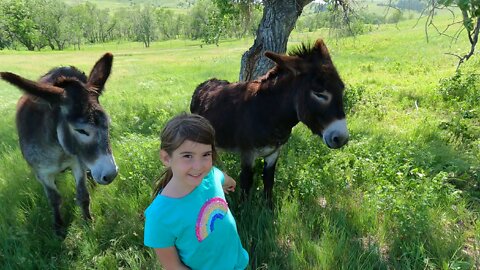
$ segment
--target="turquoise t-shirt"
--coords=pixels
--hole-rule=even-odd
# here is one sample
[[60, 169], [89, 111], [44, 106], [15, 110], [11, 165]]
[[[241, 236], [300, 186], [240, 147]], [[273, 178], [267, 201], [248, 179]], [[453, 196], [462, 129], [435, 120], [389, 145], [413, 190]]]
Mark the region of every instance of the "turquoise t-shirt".
[[248, 254], [242, 246], [237, 230], [235, 220], [228, 207], [222, 187], [224, 180], [224, 174], [218, 169], [213, 167], [209, 174], [205, 177], [200, 185], [187, 195], [181, 198], [171, 198], [159, 194], [145, 211], [144, 245], [153, 248], [163, 248], [175, 246], [183, 263], [194, 270], [200, 269], [213, 270], [246, 269], [249, 259]]

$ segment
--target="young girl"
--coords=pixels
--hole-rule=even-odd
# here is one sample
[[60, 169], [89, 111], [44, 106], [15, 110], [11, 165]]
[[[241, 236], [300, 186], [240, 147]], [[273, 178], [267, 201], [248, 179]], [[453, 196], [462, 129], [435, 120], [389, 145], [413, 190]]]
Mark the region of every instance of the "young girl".
[[242, 246], [237, 230], [235, 221], [225, 199], [225, 193], [235, 190], [236, 182], [213, 165], [216, 155], [214, 143], [214, 129], [205, 118], [194, 114], [182, 114], [175, 117], [168, 122], [161, 133], [160, 159], [167, 169], [155, 191], [155, 198], [145, 212], [146, 219], [145, 224], [144, 245], [154, 248], [160, 262], [165, 269], [204, 269], [213, 270], [246, 269], [248, 262], [248, 254]]

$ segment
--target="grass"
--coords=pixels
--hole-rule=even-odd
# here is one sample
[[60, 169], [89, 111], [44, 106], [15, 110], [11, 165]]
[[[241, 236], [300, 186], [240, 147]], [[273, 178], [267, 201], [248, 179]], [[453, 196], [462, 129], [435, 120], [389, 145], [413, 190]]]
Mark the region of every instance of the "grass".
[[127, 8], [134, 4], [142, 4], [149, 3], [159, 7], [162, 7], [177, 10], [180, 12], [182, 11], [181, 3], [185, 1], [173, 0], [116, 0], [66, 0], [65, 3], [72, 5], [85, 4], [83, 3], [89, 2], [95, 4], [98, 8], [103, 9], [108, 9], [113, 10], [121, 8]]
[[[264, 207], [260, 177], [262, 162], [256, 164], [255, 190], [250, 200], [240, 203], [239, 191], [228, 198], [238, 225], [240, 236], [251, 257], [249, 269], [477, 269], [480, 265], [479, 203], [480, 199], [480, 143], [478, 133], [479, 114], [463, 119], [455, 103], [442, 99], [441, 80], [453, 76], [457, 59], [444, 53], [465, 49], [466, 43], [451, 44], [446, 38], [432, 36], [427, 44], [422, 27], [413, 28], [415, 19], [398, 24], [382, 26], [365, 35], [337, 40], [329, 37], [326, 30], [310, 33], [292, 33], [289, 47], [323, 35], [339, 72], [346, 83], [347, 114], [351, 140], [347, 146], [338, 150], [330, 150], [302, 124], [295, 127], [288, 143], [284, 146], [278, 163], [274, 190], [275, 210], [271, 211]], [[6, 83], [0, 83], [0, 113], [0, 202], [4, 206], [0, 210], [0, 269], [153, 269], [158, 267], [154, 253], [143, 245], [143, 212], [149, 203], [153, 181], [162, 170], [158, 157], [158, 134], [163, 125], [171, 116], [188, 109], [191, 94], [196, 86], [211, 77], [237, 81], [241, 55], [252, 44], [252, 40], [224, 40], [219, 46], [200, 46], [199, 42], [179, 40], [153, 43], [148, 50], [139, 43], [112, 43], [85, 47], [83, 51], [43, 52], [0, 51], [0, 68], [34, 80], [55, 66], [72, 64], [88, 72], [96, 60], [107, 50], [115, 55], [113, 70], [101, 102], [112, 118], [111, 139], [120, 174], [109, 186], [90, 186], [94, 223], [86, 224], [74, 202], [74, 183], [71, 174], [63, 174], [57, 182], [64, 198], [62, 212], [69, 225], [65, 240], [54, 237], [50, 209], [42, 189], [21, 157], [14, 124], [15, 103], [22, 93]], [[240, 169], [238, 156], [223, 152], [220, 166], [237, 179]], [[466, 66], [475, 72], [480, 63], [477, 55]], [[464, 134], [476, 134], [466, 141]]]

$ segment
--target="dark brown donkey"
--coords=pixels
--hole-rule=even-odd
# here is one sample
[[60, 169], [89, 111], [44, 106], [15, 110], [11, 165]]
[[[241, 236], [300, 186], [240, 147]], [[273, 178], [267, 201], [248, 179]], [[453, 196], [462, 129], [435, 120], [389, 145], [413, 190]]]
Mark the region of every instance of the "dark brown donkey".
[[72, 170], [76, 183], [76, 192], [77, 202], [82, 209], [83, 216], [87, 221], [92, 219], [89, 207], [90, 198], [86, 185], [86, 170], [90, 171], [93, 179], [100, 184], [110, 184], [117, 175], [118, 171], [111, 149], [109, 139], [109, 119], [99, 102], [99, 97], [110, 74], [113, 60], [112, 54], [106, 53], [94, 66], [88, 78], [85, 74], [74, 67], [61, 67], [53, 69], [45, 75], [37, 82], [31, 81], [9, 72], [0, 72], [1, 78], [16, 86], [25, 92], [18, 102], [16, 120], [21, 150], [24, 157], [33, 170], [37, 178], [42, 184], [53, 210], [55, 232], [59, 235], [64, 235], [64, 225], [60, 212], [61, 197], [55, 183], [55, 176], [68, 168]]
[[344, 84], [340, 78], [333, 64], [326, 46], [320, 38], [313, 46], [303, 44], [288, 55], [281, 55], [267, 51], [265, 55], [277, 64], [262, 77], [255, 81], [232, 83], [223, 80], [211, 79], [199, 85], [194, 92], [190, 107], [191, 112], [200, 114], [207, 118], [216, 130], [216, 141], [219, 147], [231, 151], [239, 152], [241, 156], [241, 166], [240, 183], [243, 190], [248, 193], [252, 186], [254, 160], [259, 157], [264, 157], [263, 183], [265, 196], [271, 200], [274, 178], [274, 173], [281, 146], [286, 143], [294, 126], [301, 120], [313, 133], [323, 137], [323, 141], [330, 148], [338, 148], [346, 144], [348, 140], [348, 134], [343, 106], [343, 96]]

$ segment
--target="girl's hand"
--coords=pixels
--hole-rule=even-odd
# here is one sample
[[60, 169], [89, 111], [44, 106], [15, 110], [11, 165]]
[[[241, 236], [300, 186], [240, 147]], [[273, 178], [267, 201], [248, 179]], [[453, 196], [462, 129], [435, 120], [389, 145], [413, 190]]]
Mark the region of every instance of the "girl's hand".
[[236, 185], [236, 181], [225, 173], [226, 172], [223, 172], [225, 177], [224, 182], [224, 184], [222, 186], [225, 194], [228, 194], [230, 192], [234, 192], [235, 190]]

